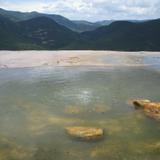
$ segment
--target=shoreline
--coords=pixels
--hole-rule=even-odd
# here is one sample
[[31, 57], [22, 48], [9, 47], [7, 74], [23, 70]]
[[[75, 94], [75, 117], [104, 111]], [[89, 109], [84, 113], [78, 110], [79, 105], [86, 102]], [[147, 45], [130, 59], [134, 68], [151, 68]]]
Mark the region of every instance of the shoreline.
[[36, 67], [51, 66], [56, 67], [61, 66], [59, 67], [75, 66], [79, 66], [110, 67], [128, 66], [135, 67], [146, 66], [156, 64], [158, 65], [160, 63], [153, 63], [145, 61], [145, 59], [150, 58], [155, 58], [159, 60], [160, 62], [160, 52], [138, 52], [106, 51], [67, 51], [61, 50], [63, 51], [0, 51], [0, 69], [5, 68], [17, 68]]

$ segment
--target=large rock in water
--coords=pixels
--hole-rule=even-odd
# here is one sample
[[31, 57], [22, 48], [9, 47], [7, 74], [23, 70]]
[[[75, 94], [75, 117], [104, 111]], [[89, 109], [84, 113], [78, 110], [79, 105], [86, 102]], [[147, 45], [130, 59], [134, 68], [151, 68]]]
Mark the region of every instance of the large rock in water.
[[136, 108], [142, 108], [144, 111], [145, 115], [156, 120], [160, 120], [160, 102], [152, 102], [149, 100], [134, 100], [133, 103], [134, 104]]
[[87, 127], [69, 127], [65, 128], [68, 134], [73, 137], [82, 139], [83, 140], [97, 140], [103, 138], [104, 133], [103, 129], [99, 128]]

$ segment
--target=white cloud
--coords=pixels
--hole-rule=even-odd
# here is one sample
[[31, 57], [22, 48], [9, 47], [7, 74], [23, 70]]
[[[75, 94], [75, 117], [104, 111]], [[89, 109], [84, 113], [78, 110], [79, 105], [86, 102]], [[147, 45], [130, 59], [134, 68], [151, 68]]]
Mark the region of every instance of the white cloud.
[[160, 0], [30, 0], [26, 1], [18, 0], [0, 0], [0, 7], [12, 10], [27, 11], [36, 11], [48, 13], [60, 14], [67, 17], [71, 19], [84, 19], [93, 21], [105, 19], [141, 19], [156, 18], [160, 17]]
[[45, 4], [43, 1], [33, 1], [35, 0], [31, 1], [23, 1], [13, 0], [11, 1], [8, 0], [4, 1], [0, 1], [0, 7], [3, 8], [10, 10], [21, 11], [29, 12], [32, 11], [43, 11], [43, 8]]

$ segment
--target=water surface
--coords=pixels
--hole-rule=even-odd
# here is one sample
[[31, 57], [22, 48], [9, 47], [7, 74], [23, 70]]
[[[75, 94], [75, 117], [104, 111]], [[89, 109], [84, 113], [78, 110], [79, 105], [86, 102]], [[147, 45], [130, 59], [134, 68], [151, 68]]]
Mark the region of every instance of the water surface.
[[[160, 160], [160, 123], [148, 118], [144, 116], [142, 112], [135, 110], [127, 101], [131, 99], [140, 98], [150, 99], [154, 101], [160, 101], [160, 83], [159, 60], [152, 58], [143, 59], [143, 62], [151, 62], [152, 66], [140, 67], [89, 67], [83, 66], [75, 67], [49, 67], [45, 66], [41, 67], [2, 69], [0, 71], [0, 159], [5, 160], [76, 160], [95, 160], [152, 160]], [[85, 126], [100, 127], [105, 130], [105, 136], [103, 140], [95, 142], [86, 142], [73, 139], [66, 134], [64, 128], [70, 126]], [[97, 107], [103, 108], [105, 112], [96, 112]], [[137, 56], [134, 61], [137, 62]]]

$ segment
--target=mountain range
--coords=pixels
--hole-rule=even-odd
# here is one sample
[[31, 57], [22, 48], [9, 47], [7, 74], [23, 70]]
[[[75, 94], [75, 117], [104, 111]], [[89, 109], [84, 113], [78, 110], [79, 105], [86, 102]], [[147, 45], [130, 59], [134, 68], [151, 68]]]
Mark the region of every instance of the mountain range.
[[42, 50], [57, 50], [64, 49], [87, 50], [113, 50], [136, 51], [146, 50], [151, 51], [160, 51], [160, 19], [140, 21], [132, 20], [122, 21], [108, 20], [96, 22], [92, 23], [87, 21], [76, 21], [70, 20], [62, 16], [53, 14], [47, 14], [35, 12], [26, 12], [8, 11], [0, 8], [0, 50], [27, 50], [31, 49]]

